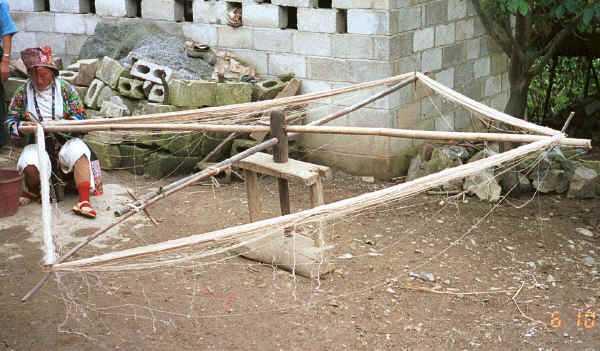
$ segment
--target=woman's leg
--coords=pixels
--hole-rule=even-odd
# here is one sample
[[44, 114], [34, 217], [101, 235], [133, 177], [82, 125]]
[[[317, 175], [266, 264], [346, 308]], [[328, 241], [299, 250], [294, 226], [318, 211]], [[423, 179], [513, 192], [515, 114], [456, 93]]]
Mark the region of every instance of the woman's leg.
[[82, 155], [75, 163], [73, 168], [74, 172], [74, 179], [79, 195], [79, 202], [85, 201], [89, 202], [91, 186], [90, 181], [90, 172], [89, 163], [88, 159], [86, 155]]
[[29, 192], [34, 194], [39, 195], [40, 191], [40, 182], [41, 184], [39, 172], [35, 165], [27, 165], [23, 170], [25, 181]]

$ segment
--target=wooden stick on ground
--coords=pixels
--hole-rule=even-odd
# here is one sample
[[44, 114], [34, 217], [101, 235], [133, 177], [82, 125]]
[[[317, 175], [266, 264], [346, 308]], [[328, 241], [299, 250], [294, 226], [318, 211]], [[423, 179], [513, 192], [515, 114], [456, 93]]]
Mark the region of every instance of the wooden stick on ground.
[[[146, 208], [144, 208], [143, 211], [144, 213], [147, 217], [153, 224], [154, 226], [158, 226], [158, 222], [151, 216]], [[131, 198], [135, 201], [137, 201], [138, 200], [131, 190], [129, 189], [127, 189], [127, 191]]]

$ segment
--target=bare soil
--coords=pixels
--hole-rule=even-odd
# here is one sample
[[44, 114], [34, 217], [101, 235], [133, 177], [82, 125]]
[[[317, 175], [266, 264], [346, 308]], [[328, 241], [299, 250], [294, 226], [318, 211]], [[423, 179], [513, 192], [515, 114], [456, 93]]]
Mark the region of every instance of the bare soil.
[[[469, 197], [451, 198], [423, 195], [339, 220], [328, 229], [336, 271], [315, 281], [238, 257], [212, 257], [213, 264], [196, 264], [142, 271], [109, 273], [63, 273], [53, 277], [32, 300], [22, 304], [19, 299], [43, 277], [40, 244], [23, 221], [13, 222], [13, 217], [0, 219], [0, 296], [0, 350], [338, 350], [600, 350], [600, 273], [600, 199], [572, 200], [560, 195], [540, 195], [491, 204]], [[188, 188], [148, 208], [160, 224], [157, 228], [140, 215], [118, 229], [118, 235], [101, 241], [106, 247], [89, 247], [78, 253], [78, 258], [222, 228], [248, 222], [245, 186], [240, 181], [215, 187], [208, 183]], [[371, 183], [337, 171], [325, 185], [325, 202], [332, 202], [392, 185], [384, 182]], [[106, 184], [122, 184], [142, 195], [158, 183], [121, 172], [105, 172]], [[265, 216], [278, 216], [277, 183], [270, 178], [261, 178]], [[66, 217], [72, 222], [72, 236], [82, 238], [97, 230], [96, 223], [67, 213]], [[291, 183], [292, 212], [309, 207], [308, 191], [302, 185]], [[92, 200], [104, 218], [112, 215], [101, 198], [120, 195], [108, 193]], [[35, 210], [38, 203], [20, 209], [21, 216]], [[589, 229], [594, 237], [582, 235], [575, 228]]]

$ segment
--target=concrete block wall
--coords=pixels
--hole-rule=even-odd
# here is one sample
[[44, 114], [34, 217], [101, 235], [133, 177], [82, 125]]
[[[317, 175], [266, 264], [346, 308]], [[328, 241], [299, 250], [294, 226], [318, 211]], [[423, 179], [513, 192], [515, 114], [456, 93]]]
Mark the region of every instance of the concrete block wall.
[[[58, 13], [40, 9], [37, 0], [11, 0], [13, 15], [20, 32], [15, 38], [15, 53], [26, 47], [45, 44], [52, 45], [55, 53], [68, 61], [74, 56], [100, 20], [118, 22], [150, 21], [188, 39], [229, 51], [241, 60], [254, 67], [262, 77], [292, 72], [302, 81], [302, 93], [327, 90], [413, 71], [427, 72], [433, 78], [462, 93], [502, 110], [508, 98], [507, 58], [489, 37], [468, 0], [332, 0], [331, 7], [320, 8], [318, 0], [273, 0], [269, 2], [208, 0], [193, 0], [193, 19], [184, 16], [184, 0], [143, 0], [140, 13], [132, 14], [131, 0], [95, 0], [96, 14]], [[374, 126], [417, 129], [464, 130], [472, 127], [471, 115], [436, 96], [417, 83], [402, 89], [335, 123], [339, 125]], [[302, 138], [311, 160], [340, 167], [357, 174], [371, 174], [386, 178], [400, 175], [403, 171], [404, 153], [419, 142], [378, 137], [335, 137], [310, 135]], [[309, 112], [309, 120], [314, 120], [324, 111], [336, 111], [376, 92], [371, 90], [344, 97], [331, 98], [318, 103], [319, 109]], [[236, 28], [227, 25], [227, 12], [233, 7], [241, 7], [243, 25]], [[83, 0], [54, 0], [80, 4]]]

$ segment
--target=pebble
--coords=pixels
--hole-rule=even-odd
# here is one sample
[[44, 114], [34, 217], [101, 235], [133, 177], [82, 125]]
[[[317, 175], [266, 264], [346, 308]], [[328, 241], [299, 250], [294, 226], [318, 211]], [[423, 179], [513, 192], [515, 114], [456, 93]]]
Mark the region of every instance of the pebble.
[[594, 237], [594, 233], [589, 230], [585, 228], [576, 228], [576, 232], [583, 235], [587, 237]]
[[530, 268], [535, 269], [536, 267], [536, 266], [535, 262], [528, 262], [527, 264]]
[[596, 262], [594, 258], [589, 256], [585, 256], [587, 257], [584, 257], [583, 261], [585, 265], [592, 266], [596, 264]]
[[374, 183], [375, 181], [374, 177], [370, 176], [363, 176], [365, 177], [361, 177], [361, 180], [366, 183]]

